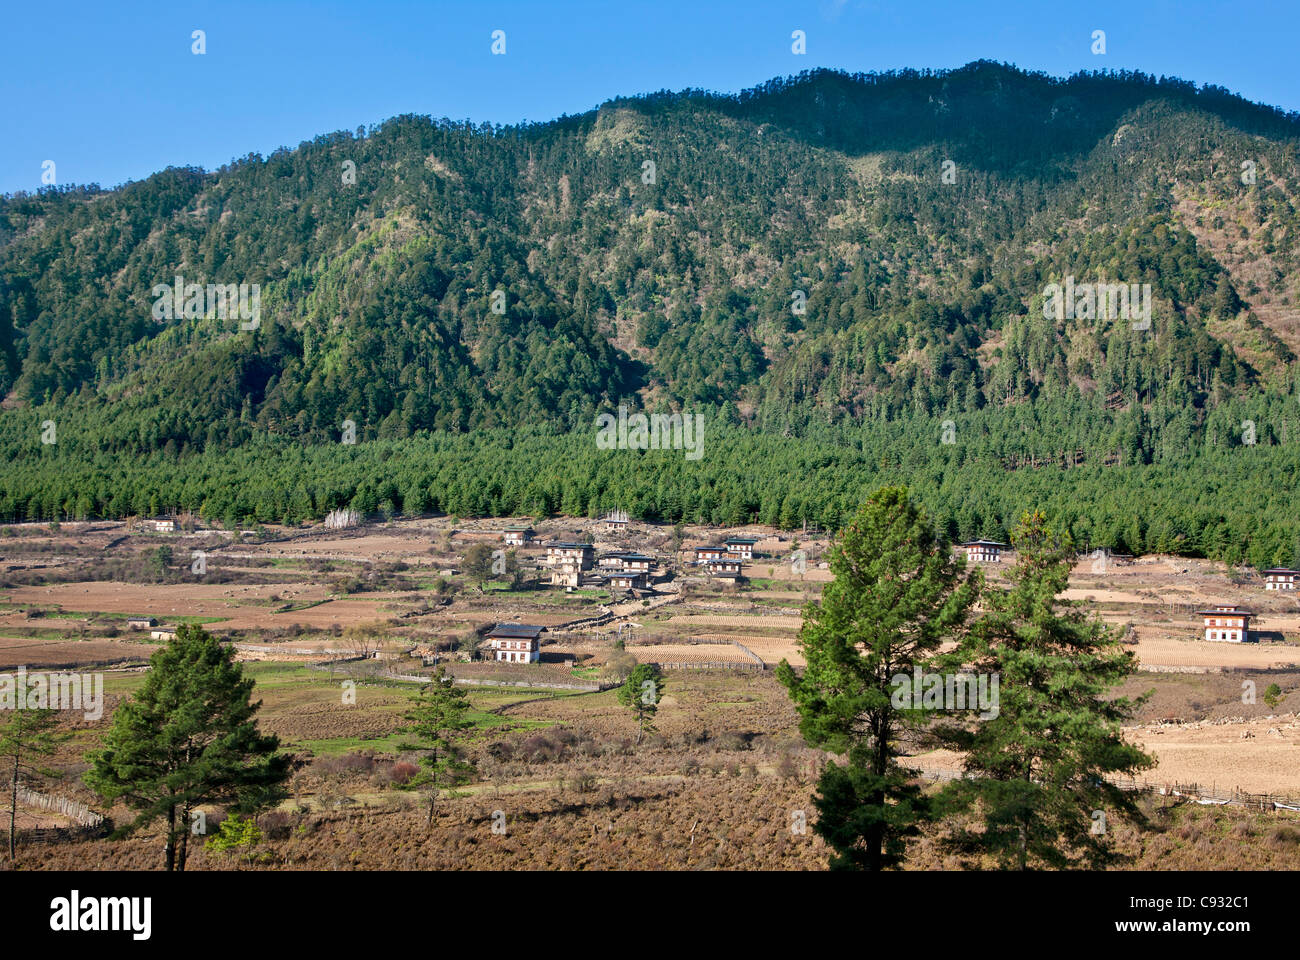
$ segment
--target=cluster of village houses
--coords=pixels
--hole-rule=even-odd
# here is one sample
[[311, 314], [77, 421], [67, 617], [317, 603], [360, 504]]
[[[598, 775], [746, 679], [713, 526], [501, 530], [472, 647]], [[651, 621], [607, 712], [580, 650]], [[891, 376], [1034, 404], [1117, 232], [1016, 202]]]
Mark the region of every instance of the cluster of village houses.
[[[616, 594], [622, 593], [638, 597], [651, 593], [659, 572], [659, 563], [654, 557], [635, 551], [613, 551], [597, 554], [593, 543], [559, 542], [546, 543], [544, 565], [549, 569], [551, 585], [573, 588], [589, 585], [603, 587]], [[734, 584], [744, 580], [743, 563], [753, 560], [757, 537], [730, 537], [724, 543], [693, 548], [693, 558], [687, 563], [712, 579]], [[507, 546], [526, 547], [533, 542], [534, 532], [529, 526], [507, 527], [501, 537]], [[626, 530], [629, 522], [626, 512], [617, 511], [602, 520], [607, 533], [618, 534]]]
[[[546, 543], [543, 563], [550, 572], [549, 583], [570, 589], [586, 586], [603, 587], [615, 595], [620, 594], [638, 598], [654, 593], [654, 583], [662, 577], [657, 558], [636, 551], [620, 550], [597, 553], [595, 544], [559, 541]], [[688, 565], [715, 581], [734, 585], [744, 581], [744, 563], [753, 560], [757, 537], [731, 537], [720, 543], [691, 548]], [[540, 636], [546, 629], [540, 626], [502, 622], [488, 634], [495, 660], [507, 662], [537, 662], [540, 658]], [[529, 526], [510, 526], [503, 531], [502, 540], [507, 546], [526, 547], [534, 543], [535, 531]], [[629, 518], [624, 511], [615, 511], [602, 519], [606, 534], [619, 534], [628, 530]]]
[[[594, 543], [546, 542], [543, 563], [550, 572], [550, 584], [572, 589], [584, 586], [604, 587], [612, 594], [640, 598], [653, 593], [656, 580], [661, 578], [657, 559], [636, 551], [610, 551], [597, 555]], [[730, 537], [720, 543], [694, 547], [687, 563], [713, 580], [734, 585], [744, 581], [744, 563], [753, 561], [757, 537]], [[1219, 642], [1246, 642], [1259, 639], [1259, 632], [1250, 630], [1250, 621], [1258, 614], [1234, 604], [1214, 604], [1195, 613], [1203, 619], [1204, 639]], [[537, 662], [540, 658], [540, 636], [545, 627], [503, 622], [488, 634], [496, 661]], [[980, 538], [957, 545], [970, 564], [999, 564], [1009, 545]], [[1300, 585], [1300, 569], [1272, 568], [1261, 571], [1265, 591], [1296, 591]], [[535, 544], [535, 532], [530, 526], [509, 526], [501, 533], [506, 546], [527, 547]], [[153, 617], [136, 617], [128, 619], [130, 629], [150, 629], [152, 639], [166, 640], [175, 635], [171, 630], [157, 629]], [[625, 511], [614, 511], [601, 520], [607, 533], [619, 534], [628, 530], [629, 518]], [[158, 532], [174, 532], [174, 520], [154, 520], [147, 524]], [[1131, 556], [1106, 552], [1106, 560], [1120, 566], [1133, 562]]]
[[[573, 588], [584, 584], [603, 585], [612, 592], [640, 596], [651, 591], [657, 564], [654, 558], [637, 552], [617, 551], [596, 555], [594, 544], [565, 542], [547, 543], [545, 563], [551, 570], [551, 584]], [[714, 579], [735, 583], [743, 580], [743, 563], [753, 560], [756, 538], [732, 537], [719, 544], [693, 547], [690, 563]], [[545, 627], [510, 623], [497, 625], [488, 635], [496, 661], [535, 662], [540, 659], [540, 637]], [[1245, 642], [1260, 638], [1249, 630], [1251, 618], [1257, 615], [1236, 605], [1216, 604], [1196, 613], [1203, 618], [1205, 640], [1223, 642]], [[985, 564], [1001, 563], [1007, 544], [980, 538], [957, 545], [970, 563]], [[1262, 571], [1265, 590], [1295, 590], [1300, 582], [1300, 571], [1278, 568]], [[526, 546], [531, 543], [534, 533], [530, 527], [508, 527], [502, 537], [507, 545]], [[627, 529], [628, 515], [618, 512], [604, 518], [606, 532], [617, 533]], [[1106, 560], [1117, 565], [1131, 564], [1133, 557], [1106, 551]]]

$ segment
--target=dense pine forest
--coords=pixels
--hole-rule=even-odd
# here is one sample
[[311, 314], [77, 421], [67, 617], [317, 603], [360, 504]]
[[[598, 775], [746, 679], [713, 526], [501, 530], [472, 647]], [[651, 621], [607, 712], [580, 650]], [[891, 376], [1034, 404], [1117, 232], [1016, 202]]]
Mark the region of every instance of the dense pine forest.
[[[696, 90], [623, 99], [550, 122], [501, 128], [408, 115], [212, 170], [171, 169], [113, 190], [76, 186], [0, 197], [0, 522], [194, 511], [219, 522], [310, 520], [346, 503], [373, 514], [594, 514], [617, 505], [648, 519], [837, 526], [876, 485], [906, 482], [950, 536], [1004, 536], [1019, 512], [1036, 505], [1058, 516], [1081, 544], [1183, 553], [1262, 565], [1300, 561], [1295, 499], [1300, 463], [1300, 289], [1297, 285], [1300, 118], [1192, 82], [1127, 73], [1082, 74], [1062, 80], [983, 61], [958, 70], [800, 74], [731, 97]], [[597, 449], [594, 418], [623, 404], [633, 410], [703, 414], [704, 453]], [[1150, 323], [1044, 316], [1044, 288], [1067, 280], [1151, 285]], [[257, 329], [197, 309], [157, 320], [156, 286], [184, 283], [260, 285]]]

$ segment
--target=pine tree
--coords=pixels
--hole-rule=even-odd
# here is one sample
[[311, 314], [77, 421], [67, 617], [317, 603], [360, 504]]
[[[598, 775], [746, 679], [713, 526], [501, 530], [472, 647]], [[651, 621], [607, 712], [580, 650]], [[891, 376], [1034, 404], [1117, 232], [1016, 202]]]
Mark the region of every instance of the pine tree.
[[618, 691], [617, 697], [620, 704], [631, 710], [636, 716], [638, 727], [636, 742], [638, 745], [644, 732], [654, 732], [653, 722], [662, 697], [665, 681], [654, 664], [642, 663], [634, 668]]
[[117, 709], [102, 749], [88, 754], [91, 767], [83, 779], [107, 801], [121, 800], [138, 812], [135, 820], [114, 832], [115, 837], [125, 836], [158, 819], [166, 818], [165, 869], [185, 870], [191, 811], [202, 804], [222, 804], [248, 814], [280, 800], [289, 771], [289, 756], [278, 753], [278, 737], [260, 734], [255, 717], [262, 701], [251, 701], [254, 682], [234, 659], [234, 648], [222, 645], [198, 625], [180, 625], [175, 638], [151, 657], [150, 670], [136, 695]]
[[471, 706], [466, 692], [454, 686], [454, 678], [447, 676], [444, 669], [440, 669], [420, 693], [411, 699], [413, 706], [404, 718], [413, 722], [409, 730], [418, 738], [415, 742], [402, 744], [402, 749], [426, 751], [420, 761], [424, 769], [407, 784], [411, 788], [427, 788], [429, 796], [427, 827], [432, 827], [434, 808], [440, 790], [466, 782], [475, 772], [473, 765], [463, 760], [452, 739], [454, 735], [473, 726], [473, 721], [466, 716]]
[[975, 673], [999, 677], [998, 714], [972, 729], [942, 729], [939, 736], [967, 753], [965, 767], [970, 777], [953, 782], [945, 791], [944, 808], [955, 813], [977, 805], [983, 817], [983, 831], [959, 828], [949, 842], [956, 850], [991, 855], [1002, 868], [1103, 866], [1115, 857], [1105, 842], [1105, 817], [1113, 810], [1141, 819], [1131, 795], [1108, 782], [1107, 775], [1136, 773], [1155, 764], [1151, 757], [1123, 740], [1121, 724], [1141, 701], [1108, 697], [1109, 690], [1136, 671], [1134, 654], [1119, 648], [1120, 632], [1059, 597], [1067, 586], [1074, 548], [1067, 538], [1055, 535], [1040, 512], [1024, 515], [1011, 536], [1018, 560], [1008, 573], [1011, 589], [986, 591], [983, 602], [987, 611], [971, 631], [967, 643], [949, 658], [971, 664]]
[[36, 760], [53, 754], [59, 743], [69, 738], [71, 734], [58, 732], [57, 712], [50, 709], [19, 709], [13, 710], [9, 720], [0, 726], [0, 765], [9, 774], [11, 793], [8, 840], [10, 862], [14, 862], [16, 845], [16, 811], [20, 778], [25, 774], [30, 777], [52, 776], [52, 772], [36, 764]]
[[217, 833], [206, 841], [205, 848], [221, 854], [233, 851], [243, 856], [251, 867], [254, 857], [254, 849], [263, 840], [263, 835], [254, 818], [250, 817], [243, 819], [236, 815], [230, 815], [222, 821]]
[[800, 715], [800, 731], [810, 744], [847, 755], [847, 766], [829, 765], [820, 777], [815, 829], [835, 850], [831, 868], [881, 870], [901, 863], [907, 840], [919, 832], [918, 824], [928, 817], [928, 802], [899, 761], [904, 734], [923, 720], [922, 712], [895, 706], [891, 696], [897, 675], [909, 673], [916, 666], [927, 667], [945, 639], [961, 637], [978, 590], [978, 577], [966, 575], [945, 541], [935, 535], [931, 522], [900, 488], [884, 488], [867, 500], [831, 550], [830, 567], [834, 579], [805, 611], [799, 646], [808, 665], [800, 676], [783, 660], [776, 675], [788, 689]]

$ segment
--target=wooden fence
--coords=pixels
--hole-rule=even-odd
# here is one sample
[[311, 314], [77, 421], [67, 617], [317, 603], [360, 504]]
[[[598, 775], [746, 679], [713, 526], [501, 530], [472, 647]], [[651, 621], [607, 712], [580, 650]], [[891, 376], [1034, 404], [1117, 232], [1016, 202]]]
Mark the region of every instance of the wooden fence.
[[761, 663], [749, 663], [737, 661], [709, 662], [694, 662], [642, 661], [651, 663], [663, 670], [728, 670], [761, 672], [766, 669], [766, 665]]
[[1231, 805], [1251, 807], [1261, 810], [1286, 810], [1300, 812], [1300, 798], [1276, 794], [1258, 794], [1242, 791], [1236, 788], [1218, 788], [1216, 784], [1207, 789], [1197, 783], [1183, 784], [1118, 779], [1112, 782], [1122, 789], [1183, 798], [1202, 805]]
[[[575, 681], [571, 683], [551, 680], [508, 680], [491, 678], [465, 677], [451, 675], [455, 685], [519, 688], [530, 688], [575, 690], [583, 692], [598, 692], [619, 684]], [[419, 674], [404, 674], [392, 672], [382, 672], [374, 675], [372, 679], [422, 683], [428, 683], [433, 679], [433, 675]]]
[[[1300, 798], [1284, 795], [1251, 793], [1232, 788], [1219, 788], [1214, 784], [1209, 790], [1198, 784], [1165, 783], [1124, 778], [1113, 778], [1110, 782], [1121, 790], [1182, 799], [1202, 805], [1228, 805], [1249, 807], [1263, 811], [1283, 810], [1300, 812]], [[920, 778], [936, 781], [947, 781], [970, 776], [961, 769], [949, 767], [912, 768]]]
[[42, 828], [34, 828], [21, 831], [21, 838], [24, 843], [60, 843], [99, 838], [106, 836], [112, 831], [106, 822], [99, 825], [78, 825], [70, 827]]
[[569, 683], [546, 681], [513, 681], [484, 678], [453, 677], [455, 684], [460, 685], [518, 688], [529, 688], [574, 690], [585, 692], [598, 692], [608, 688], [612, 685], [593, 683]]
[[104, 824], [105, 818], [100, 814], [91, 810], [87, 805], [69, 798], [39, 793], [19, 784], [17, 788], [17, 801], [26, 806], [56, 812], [68, 817], [81, 826], [97, 828]]

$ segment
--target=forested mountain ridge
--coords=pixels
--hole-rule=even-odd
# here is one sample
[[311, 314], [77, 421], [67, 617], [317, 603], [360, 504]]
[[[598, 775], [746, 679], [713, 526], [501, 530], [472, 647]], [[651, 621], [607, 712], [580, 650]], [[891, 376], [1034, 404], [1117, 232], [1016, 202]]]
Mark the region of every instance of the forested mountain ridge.
[[[1234, 390], [1289, 364], [1295, 331], [1289, 272], [1294, 267], [1300, 121], [1212, 90], [1130, 76], [1081, 76], [1062, 82], [982, 62], [954, 72], [853, 77], [823, 72], [772, 83], [734, 98], [691, 92], [617, 101], [578, 117], [499, 131], [402, 116], [359, 137], [340, 133], [209, 173], [173, 169], [109, 193], [77, 190], [6, 199], [0, 209], [4, 365], [0, 389], [30, 403], [86, 392], [163, 415], [178, 393], [195, 395], [148, 439], [198, 447], [223, 436], [209, 428], [235, 420], [322, 438], [347, 417], [380, 434], [490, 426], [544, 417], [569, 428], [597, 408], [639, 392], [672, 405], [726, 405], [775, 426], [793, 401], [849, 419], [912, 405], [931, 412], [1082, 390], [1149, 401], [1171, 388], [1201, 407], [1216, 385]], [[1067, 275], [1153, 284], [1155, 336], [1045, 324], [1036, 309], [1042, 286]], [[152, 319], [153, 287], [180, 275], [189, 282], [260, 283], [264, 323], [242, 336], [234, 323]], [[1212, 250], [1214, 234], [1270, 260], [1269, 274], [1241, 291]], [[1251, 300], [1267, 300], [1269, 327], [1249, 312]], [[505, 315], [492, 313], [494, 290], [505, 292]], [[1241, 183], [1244, 160], [1255, 164], [1255, 184]], [[791, 308], [796, 289], [808, 298], [803, 313]], [[340, 175], [355, 164], [355, 185]]]
[[[1135, 74], [1081, 74], [1063, 81], [981, 61], [958, 70], [852, 75], [819, 70], [726, 97], [695, 90], [623, 99], [550, 122], [501, 129], [404, 115], [357, 134], [338, 133], [209, 172], [174, 168], [115, 190], [61, 189], [0, 199], [0, 440], [11, 456], [41, 454], [39, 423], [61, 422], [58, 456], [219, 454], [260, 439], [305, 444], [337, 440], [347, 419], [363, 440], [470, 431], [589, 431], [595, 413], [629, 406], [706, 412], [710, 424], [786, 437], [913, 423], [927, 455], [1005, 467], [1151, 464], [1192, 451], [1295, 444], [1300, 310], [1296, 283], [1300, 118], [1207, 87]], [[1151, 285], [1151, 328], [1091, 319], [1043, 319], [1043, 289], [1067, 279]], [[261, 322], [252, 332], [213, 317], [153, 319], [154, 288], [179, 276], [187, 283], [260, 284]], [[938, 451], [939, 423], [951, 423], [962, 443]]]

